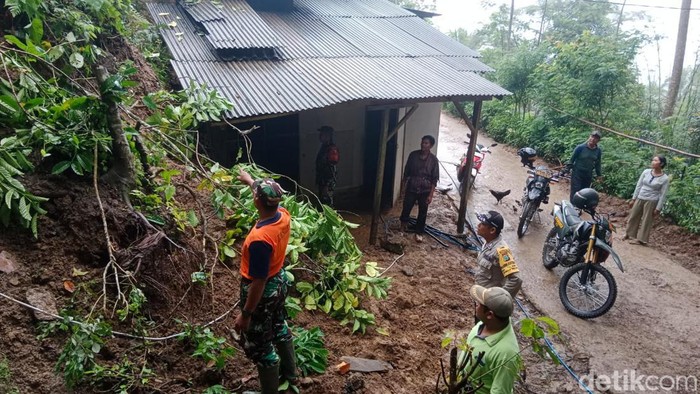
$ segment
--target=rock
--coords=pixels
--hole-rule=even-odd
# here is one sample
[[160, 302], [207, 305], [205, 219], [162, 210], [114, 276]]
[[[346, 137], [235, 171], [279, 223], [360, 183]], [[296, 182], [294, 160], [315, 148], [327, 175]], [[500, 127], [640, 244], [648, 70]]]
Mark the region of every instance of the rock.
[[10, 277], [9, 283], [14, 286], [18, 286], [19, 284], [19, 279], [15, 277], [11, 278]]
[[10, 253], [6, 251], [2, 251], [0, 254], [0, 272], [8, 273], [8, 274], [13, 272], [17, 270], [17, 265], [14, 258]]
[[410, 277], [414, 276], [414, 272], [413, 268], [409, 267], [401, 267], [400, 269], [403, 274], [409, 277]]
[[384, 249], [393, 253], [398, 254], [403, 254], [405, 247], [405, 241], [398, 237], [393, 236], [389, 235], [384, 239], [380, 239], [380, 246]]
[[[48, 313], [58, 315], [58, 313], [55, 300], [52, 294], [45, 290], [35, 288], [27, 290], [26, 297], [28, 303]], [[37, 320], [48, 321], [55, 320], [55, 317], [42, 312], [34, 311], [34, 315]]]
[[314, 380], [313, 379], [309, 377], [305, 377], [305, 378], [300, 379], [299, 383], [301, 387], [308, 387], [314, 384]]
[[379, 360], [375, 360], [346, 356], [341, 357], [341, 359], [344, 362], [348, 363], [350, 371], [361, 372], [383, 372], [394, 368], [387, 362]]

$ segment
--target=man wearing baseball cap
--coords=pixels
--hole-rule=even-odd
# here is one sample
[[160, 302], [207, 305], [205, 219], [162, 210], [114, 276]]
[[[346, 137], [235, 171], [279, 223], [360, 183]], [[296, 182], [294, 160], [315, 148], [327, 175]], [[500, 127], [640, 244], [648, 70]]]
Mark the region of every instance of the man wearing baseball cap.
[[585, 143], [579, 145], [575, 148], [567, 167], [572, 170], [570, 189], [570, 200], [572, 200], [575, 193], [582, 189], [590, 187], [593, 179], [593, 171], [595, 170], [597, 177], [601, 177], [601, 161], [602, 151], [598, 144], [603, 135], [597, 130], [593, 130]]
[[[476, 394], [511, 394], [520, 369], [521, 363], [517, 338], [510, 322], [510, 317], [513, 311], [513, 300], [508, 291], [498, 287], [487, 288], [479, 285], [473, 285], [470, 290], [470, 295], [476, 303], [476, 314], [480, 321], [470, 332], [467, 338], [468, 345], [473, 349], [472, 357], [474, 362], [479, 354], [483, 352], [483, 357], [471, 376], [474, 384], [484, 383]], [[466, 367], [471, 369], [471, 364]]]
[[522, 280], [519, 275], [519, 270], [512, 253], [506, 242], [502, 239], [501, 235], [504, 225], [504, 220], [501, 214], [495, 211], [489, 211], [486, 213], [476, 215], [479, 221], [477, 228], [477, 235], [481, 236], [485, 242], [477, 258], [477, 271], [475, 279], [476, 283], [487, 288], [494, 287], [501, 287], [508, 291], [514, 299], [522, 285]]
[[235, 319], [234, 330], [241, 335], [238, 341], [248, 358], [256, 363], [263, 394], [277, 394], [279, 385], [280, 374], [292, 384], [297, 380], [294, 347], [291, 334], [286, 323], [285, 301], [289, 284], [283, 267], [290, 234], [290, 212], [278, 206], [285, 192], [278, 183], [271, 179], [262, 179], [254, 181], [248, 173], [241, 169], [238, 179], [252, 188], [254, 199], [254, 205], [260, 217], [245, 239], [242, 249], [240, 268], [241, 277], [240, 296], [241, 313]]

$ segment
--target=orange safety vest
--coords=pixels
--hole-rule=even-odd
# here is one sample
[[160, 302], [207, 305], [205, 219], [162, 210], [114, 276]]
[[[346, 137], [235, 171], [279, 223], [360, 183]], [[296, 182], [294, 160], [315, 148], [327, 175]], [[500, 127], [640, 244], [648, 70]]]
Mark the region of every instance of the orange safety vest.
[[249, 275], [250, 255], [249, 247], [252, 242], [262, 241], [268, 244], [272, 247], [272, 252], [268, 275], [268, 279], [274, 276], [282, 269], [284, 262], [286, 250], [290, 235], [290, 227], [291, 217], [289, 213], [286, 209], [280, 207], [277, 211], [281, 213], [281, 217], [275, 222], [258, 227], [257, 223], [251, 230], [244, 242], [242, 249], [240, 272], [243, 277], [249, 280], [255, 279]]

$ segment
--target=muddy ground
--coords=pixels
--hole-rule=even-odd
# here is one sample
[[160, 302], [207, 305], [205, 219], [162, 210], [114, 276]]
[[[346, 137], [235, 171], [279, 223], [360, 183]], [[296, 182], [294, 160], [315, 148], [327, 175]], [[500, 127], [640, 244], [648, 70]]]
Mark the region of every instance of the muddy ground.
[[[524, 278], [523, 294], [518, 297], [528, 312], [535, 316], [548, 315], [559, 322], [564, 335], [554, 340], [556, 349], [578, 375], [610, 375], [632, 370], [648, 375], [696, 375], [700, 366], [694, 334], [700, 318], [700, 307], [694, 296], [698, 287], [698, 264], [691, 254], [697, 248], [699, 239], [661, 220], [648, 248], [623, 242], [618, 231], [614, 245], [625, 263], [625, 274], [608, 264], [619, 285], [618, 301], [607, 315], [587, 322], [567, 314], [558, 298], [557, 287], [562, 270], [546, 271], [540, 263], [541, 246], [551, 218], [545, 210], [522, 241], [515, 236], [519, 193], [526, 176], [512, 149], [499, 145], [488, 155], [471, 195], [469, 218], [476, 211], [498, 209], [506, 217], [505, 237], [512, 247]], [[364, 261], [377, 261], [394, 280], [387, 301], [368, 300], [363, 305], [377, 317], [377, 325], [389, 333], [383, 336], [370, 327], [366, 335], [350, 335], [350, 329], [320, 313], [302, 312], [293, 323], [307, 328], [319, 325], [325, 333], [331, 368], [324, 374], [312, 376], [301, 391], [310, 393], [432, 393], [445, 351], [439, 344], [447, 329], [466, 333], [473, 325], [473, 308], [467, 292], [474, 280], [467, 270], [475, 265], [475, 254], [454, 246], [444, 247], [428, 237], [417, 243], [411, 234], [402, 234], [390, 227], [388, 231], [407, 243], [403, 257], [368, 244], [369, 216], [360, 212], [345, 217], [362, 225], [353, 232], [365, 254]], [[0, 291], [23, 300], [27, 288], [44, 288], [54, 295], [58, 308], [79, 304], [99, 292], [105, 247], [98, 207], [91, 186], [57, 178], [33, 186], [55, 192], [46, 217], [41, 221], [39, 241], [16, 229], [0, 235], [0, 250], [11, 252], [19, 268], [12, 274], [0, 274]], [[151, 336], [164, 336], [180, 330], [174, 319], [205, 323], [227, 311], [237, 298], [237, 264], [214, 266], [214, 291], [192, 285], [188, 274], [198, 269], [201, 262], [212, 264], [212, 257], [183, 252], [162, 239], [158, 251], [149, 250], [148, 261], [138, 268], [149, 298], [149, 316], [157, 325], [148, 328]], [[254, 368], [239, 352], [220, 374], [188, 355], [194, 350], [180, 341], [162, 341], [145, 346], [137, 341], [111, 339], [98, 361], [105, 363], [117, 361], [123, 354], [154, 369], [158, 376], [147, 392], [196, 393], [215, 383], [237, 391], [255, 388]], [[2, 299], [0, 311], [0, 359], [7, 358], [14, 386], [22, 393], [70, 393], [53, 369], [66, 337], [56, 337], [42, 342], [37, 340], [36, 321], [25, 308]], [[458, 195], [449, 175], [455, 177], [454, 165], [466, 149], [466, 127], [454, 118], [442, 116], [438, 156], [443, 164], [441, 186], [449, 191], [435, 196], [427, 223], [447, 233], [455, 233]], [[525, 349], [526, 379], [518, 383], [517, 392], [544, 393], [583, 392], [561, 366], [555, 366]], [[130, 250], [151, 232], [138, 218], [125, 212], [114, 195], [105, 194], [109, 227], [121, 235], [114, 239], [120, 249]], [[331, 369], [344, 355], [385, 360], [394, 368], [385, 373], [339, 375]], [[624, 201], [605, 197], [601, 205], [615, 214], [617, 227], [622, 228], [627, 211]], [[214, 237], [221, 236], [226, 227], [210, 214], [207, 231]], [[231, 315], [212, 327], [217, 335], [226, 336], [233, 322]], [[554, 185], [552, 201], [566, 197], [568, 184]], [[77, 296], [64, 291], [63, 280], [74, 280], [80, 290]], [[174, 241], [196, 251], [200, 239], [180, 238]], [[489, 189], [513, 191], [498, 205]], [[390, 225], [398, 215], [399, 205], [382, 216]], [[178, 190], [184, 202], [197, 207], [188, 191]], [[131, 333], [132, 326], [117, 324], [114, 329]], [[98, 392], [103, 388], [81, 387], [76, 392]], [[74, 276], [73, 268], [88, 272], [83, 276]], [[489, 145], [492, 141], [481, 135], [478, 141]], [[517, 311], [514, 321], [521, 320], [524, 312]], [[196, 199], [207, 201], [202, 193]]]

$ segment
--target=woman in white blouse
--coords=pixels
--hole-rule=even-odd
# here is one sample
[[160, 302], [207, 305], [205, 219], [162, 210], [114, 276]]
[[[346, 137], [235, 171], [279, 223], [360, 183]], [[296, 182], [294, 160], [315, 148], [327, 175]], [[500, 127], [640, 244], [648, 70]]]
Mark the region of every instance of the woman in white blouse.
[[648, 241], [654, 217], [659, 214], [664, 204], [670, 181], [669, 176], [662, 171], [666, 165], [666, 157], [658, 155], [654, 157], [651, 162], [651, 168], [643, 171], [637, 183], [632, 199], [629, 203], [631, 208], [626, 233], [624, 239], [636, 239], [640, 244], [645, 245]]

